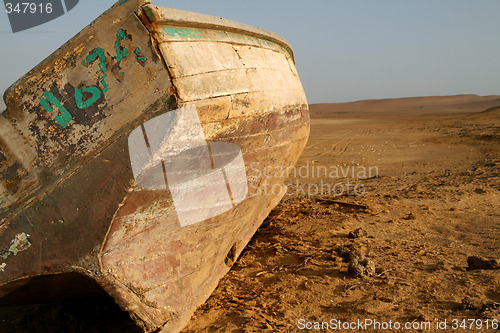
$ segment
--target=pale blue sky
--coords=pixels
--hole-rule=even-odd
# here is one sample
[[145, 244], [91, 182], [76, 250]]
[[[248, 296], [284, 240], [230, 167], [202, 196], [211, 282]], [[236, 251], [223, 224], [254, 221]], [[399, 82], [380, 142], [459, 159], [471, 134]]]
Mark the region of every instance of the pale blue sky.
[[[469, 93], [483, 95], [500, 94], [500, 0], [322, 0], [266, 0], [240, 1], [218, 0], [153, 0], [154, 4], [224, 17], [272, 31], [283, 36], [290, 42], [295, 52], [297, 67], [310, 103], [329, 102], [343, 102], [364, 99], [435, 95], [448, 95]], [[64, 43], [114, 3], [114, 0], [81, 0], [77, 7], [60, 18], [25, 32], [12, 34], [5, 11], [0, 13], [0, 92], [4, 91], [14, 82]], [[5, 109], [2, 101], [0, 110]]]

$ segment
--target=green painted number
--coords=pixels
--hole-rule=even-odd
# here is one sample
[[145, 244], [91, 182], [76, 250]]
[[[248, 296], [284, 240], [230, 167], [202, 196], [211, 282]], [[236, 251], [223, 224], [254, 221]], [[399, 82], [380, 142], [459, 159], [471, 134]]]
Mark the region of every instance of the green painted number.
[[[87, 108], [96, 102], [101, 96], [102, 95], [100, 90], [96, 87], [92, 86], [93, 87], [87, 87], [83, 86], [81, 90], [79, 88], [75, 87], [75, 100], [76, 104], [80, 109], [84, 109]], [[88, 99], [84, 102], [83, 99], [83, 92], [90, 93], [92, 94], [92, 97]]]
[[104, 49], [100, 48], [96, 48], [82, 61], [82, 65], [87, 66], [89, 65], [98, 59], [99, 59], [99, 65], [100, 69], [103, 74], [102, 79], [101, 81], [103, 85], [103, 90], [102, 88], [103, 93], [107, 92], [108, 90], [108, 86], [109, 86], [105, 80], [107, 76], [107, 74], [105, 74], [107, 70], [106, 60], [105, 53]]
[[[102, 77], [101, 82], [103, 86], [102, 91], [96, 86], [86, 87], [79, 88], [75, 87], [75, 101], [78, 108], [83, 109], [88, 108], [101, 98], [102, 94], [109, 90], [109, 85], [106, 81], [107, 74], [107, 67], [105, 50], [101, 48], [94, 48], [82, 62], [82, 66], [88, 66], [99, 59], [99, 68], [102, 73]], [[67, 127], [72, 118], [71, 114], [67, 110], [57, 99], [51, 92], [44, 92], [39, 103], [47, 112], [54, 113], [54, 107], [59, 113], [55, 115], [54, 119], [61, 127]], [[115, 41], [116, 59], [119, 62], [130, 54], [129, 50], [125, 47], [121, 45], [121, 41], [131, 39], [122, 28], [117, 31], [117, 40]], [[145, 56], [141, 55], [141, 50], [137, 47], [134, 51], [136, 58], [143, 66], [147, 59]], [[196, 35], [193, 29], [179, 29], [182, 31], [176, 33], [187, 36]], [[83, 93], [89, 93], [93, 95], [84, 102], [83, 98]], [[122, 2], [127, 2], [124, 0]]]
[[62, 127], [67, 127], [72, 118], [71, 114], [67, 110], [57, 99], [51, 92], [44, 92], [42, 97], [40, 101], [40, 105], [48, 112], [53, 113], [55, 109], [51, 106], [55, 106], [58, 110], [59, 114], [54, 117], [55, 121]]
[[143, 64], [144, 63], [147, 61], [147, 57], [141, 55], [141, 50], [138, 48], [136, 48], [134, 52], [136, 54], [136, 58], [139, 62]]
[[117, 56], [116, 58], [118, 62], [119, 62], [128, 55], [130, 54], [127, 48], [122, 46], [121, 45], [121, 40], [129, 40], [129, 38], [123, 29], [120, 28], [117, 33], [117, 39], [115, 42], [115, 48]]

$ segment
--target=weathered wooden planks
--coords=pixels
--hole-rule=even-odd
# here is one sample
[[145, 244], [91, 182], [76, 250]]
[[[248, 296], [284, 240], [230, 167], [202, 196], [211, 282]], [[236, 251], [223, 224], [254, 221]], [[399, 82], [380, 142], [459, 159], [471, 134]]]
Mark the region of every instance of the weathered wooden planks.
[[[187, 28], [168, 25], [169, 10], [148, 6], [149, 29], [155, 38], [177, 91], [180, 105], [196, 105], [207, 140], [221, 140], [237, 143], [243, 152], [250, 186], [248, 198], [233, 210], [199, 224], [180, 229], [170, 200], [162, 200], [160, 192], [157, 199], [151, 199], [152, 194], [139, 190], [131, 192], [115, 217], [102, 253], [103, 270], [120, 283], [128, 286], [129, 291], [122, 289], [121, 294], [132, 307], [136, 301], [134, 295], [142, 295], [141, 307], [145, 317], [138, 315], [147, 329], [152, 329], [165, 322], [164, 331], [172, 331], [183, 326], [197, 305], [204, 301], [219, 279], [228, 269], [228, 254], [237, 255], [249, 240], [262, 220], [284, 194], [283, 177], [263, 177], [263, 172], [251, 173], [270, 165], [285, 169], [292, 167], [304, 146], [309, 132], [307, 102], [290, 53], [277, 43], [242, 33], [229, 33], [217, 29]], [[269, 195], [263, 187], [279, 185], [277, 194]], [[164, 312], [155, 312], [160, 308], [165, 308]]]

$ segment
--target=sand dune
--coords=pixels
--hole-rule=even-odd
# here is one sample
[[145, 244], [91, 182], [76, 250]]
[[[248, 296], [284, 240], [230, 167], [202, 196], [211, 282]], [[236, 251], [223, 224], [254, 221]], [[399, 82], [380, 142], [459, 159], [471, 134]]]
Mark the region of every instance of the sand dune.
[[469, 117], [478, 118], [489, 119], [499, 121], [500, 119], [500, 106], [496, 106], [496, 107], [489, 108], [483, 111], [469, 115], [467, 116]]
[[365, 100], [348, 103], [330, 103], [314, 104], [310, 106], [311, 114], [314, 117], [338, 115], [376, 114], [381, 112], [385, 115], [389, 114], [408, 115], [412, 116], [416, 115], [441, 114], [462, 114], [482, 111], [500, 105], [500, 96], [496, 95], [486, 96], [480, 96], [472, 95], [440, 96], [388, 99]]

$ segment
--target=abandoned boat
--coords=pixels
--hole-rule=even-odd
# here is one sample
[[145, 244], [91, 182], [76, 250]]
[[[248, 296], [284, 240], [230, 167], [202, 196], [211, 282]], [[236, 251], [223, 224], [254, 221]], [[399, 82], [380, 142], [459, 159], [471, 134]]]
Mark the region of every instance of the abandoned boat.
[[295, 66], [293, 51], [284, 39], [270, 32], [220, 18], [156, 6], [145, 0], [121, 0], [9, 88], [4, 97], [8, 109], [0, 115], [0, 304], [8, 304], [17, 298], [13, 295], [41, 277], [62, 277], [69, 274], [78, 274], [96, 281], [145, 331], [177, 332], [183, 328], [197, 307], [206, 300], [269, 213], [287, 192], [282, 173], [269, 171], [292, 169], [305, 146], [309, 133], [308, 104]]

